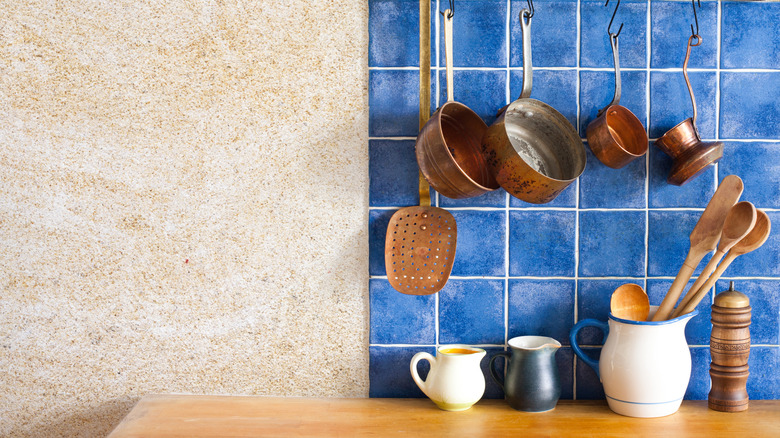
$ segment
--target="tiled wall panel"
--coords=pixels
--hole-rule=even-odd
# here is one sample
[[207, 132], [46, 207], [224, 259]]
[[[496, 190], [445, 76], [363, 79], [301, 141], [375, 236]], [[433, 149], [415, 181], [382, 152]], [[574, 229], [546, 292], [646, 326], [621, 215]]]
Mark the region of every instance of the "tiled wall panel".
[[[634, 112], [649, 132], [649, 154], [618, 171], [604, 166], [587, 150], [588, 163], [582, 176], [551, 203], [536, 206], [511, 197], [501, 189], [476, 198], [456, 200], [434, 195], [435, 204], [452, 212], [458, 224], [457, 254], [450, 282], [438, 295], [412, 298], [392, 290], [385, 277], [383, 247], [389, 217], [399, 208], [417, 203], [417, 169], [413, 145], [417, 130], [417, 38], [418, 2], [411, 0], [370, 0], [370, 186], [371, 396], [422, 397], [409, 375], [408, 363], [415, 351], [432, 351], [438, 345], [457, 342], [485, 346], [489, 356], [504, 349], [509, 338], [529, 334], [551, 336], [565, 344], [557, 356], [565, 398], [593, 399], [605, 396], [595, 374], [572, 354], [568, 338], [570, 327], [583, 318], [607, 319], [610, 292], [623, 283], [637, 283], [646, 289], [653, 305], [661, 302], [688, 251], [688, 236], [721, 179], [735, 173], [746, 182], [743, 197], [768, 213], [773, 222], [780, 225], [780, 25], [780, 3], [703, 1], [697, 16], [703, 43], [693, 49], [689, 67], [698, 109], [697, 125], [703, 139], [724, 141], [724, 159], [683, 187], [666, 183], [672, 160], [653, 145], [653, 140], [692, 114], [692, 108], [681, 69], [693, 16], [689, 1], [622, 1], [613, 28], [625, 23], [619, 39], [622, 74], [622, 104]], [[584, 142], [586, 126], [611, 99], [615, 89], [612, 56], [606, 30], [613, 8], [597, 0], [536, 0], [532, 29], [534, 72], [533, 97], [552, 105], [577, 127]], [[517, 16], [527, 3], [519, 0], [458, 0], [454, 22], [455, 99], [474, 109], [490, 125], [497, 110], [518, 97], [522, 86], [522, 36]], [[780, 398], [780, 239], [775, 232], [760, 250], [737, 259], [710, 293], [709, 301], [732, 280], [752, 299], [753, 311], [750, 398]], [[709, 387], [710, 308], [705, 302], [685, 331], [693, 356], [693, 372], [686, 398], [706, 399]], [[441, 12], [449, 2], [433, 0], [432, 7], [432, 108], [446, 101]], [[587, 329], [580, 336], [590, 354], [597, 355], [603, 342], [601, 334]], [[500, 390], [488, 379], [487, 397], [502, 397]]]

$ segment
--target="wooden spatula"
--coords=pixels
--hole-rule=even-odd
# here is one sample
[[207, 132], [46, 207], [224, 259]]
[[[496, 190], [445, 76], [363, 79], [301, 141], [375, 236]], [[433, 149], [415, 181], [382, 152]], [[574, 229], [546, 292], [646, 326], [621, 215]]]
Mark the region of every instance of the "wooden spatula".
[[726, 217], [731, 208], [739, 199], [744, 189], [744, 185], [741, 179], [735, 175], [729, 175], [723, 179], [690, 235], [690, 248], [685, 260], [655, 315], [653, 316], [652, 321], [668, 320], [685, 286], [691, 277], [695, 269], [706, 254], [716, 249]]

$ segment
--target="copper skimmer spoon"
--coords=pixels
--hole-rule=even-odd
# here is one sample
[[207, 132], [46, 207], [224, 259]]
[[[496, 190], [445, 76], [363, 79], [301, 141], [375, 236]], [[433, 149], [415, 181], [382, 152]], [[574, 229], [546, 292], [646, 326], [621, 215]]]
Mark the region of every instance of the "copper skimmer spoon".
[[[456, 250], [457, 236], [457, 228], [455, 220], [451, 213], [443, 209], [431, 206], [430, 191], [428, 183], [420, 172], [419, 179], [420, 205], [400, 209], [391, 218], [388, 225], [385, 246], [385, 266], [388, 280], [392, 287], [402, 293], [412, 295], [426, 295], [435, 293], [442, 289], [447, 282], [451, 272]], [[419, 128], [423, 127], [430, 117], [430, 4], [428, 0], [420, 0], [420, 83]]]

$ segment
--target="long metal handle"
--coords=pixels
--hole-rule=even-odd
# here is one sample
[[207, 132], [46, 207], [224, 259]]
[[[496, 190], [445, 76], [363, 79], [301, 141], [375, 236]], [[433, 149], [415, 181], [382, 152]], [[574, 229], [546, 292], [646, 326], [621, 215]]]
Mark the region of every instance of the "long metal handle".
[[[430, 74], [431, 70], [430, 59], [431, 55], [430, 32], [430, 4], [429, 0], [419, 0], [419, 27], [420, 31], [419, 38], [419, 81], [420, 85], [419, 90], [420, 99], [419, 106], [419, 127], [421, 130], [430, 117], [430, 103], [431, 99], [430, 84]], [[421, 206], [431, 206], [430, 191], [429, 185], [421, 171], [418, 176], [419, 184], [419, 197]]]
[[619, 57], [619, 48], [617, 35], [610, 34], [609, 38], [612, 49], [613, 55], [615, 78], [615, 90], [613, 98], [610, 104], [603, 108], [598, 113], [599, 116], [608, 108], [613, 105], [619, 105], [622, 90]]
[[[683, 73], [686, 84], [691, 98], [693, 109], [692, 123], [695, 129], [696, 124], [697, 114], [697, 107], [694, 94], [688, 75], [687, 68], [689, 60], [692, 47], [700, 45], [703, 39], [698, 34], [690, 36], [688, 41], [686, 54], [683, 65]], [[692, 44], [693, 38], [697, 39], [697, 44]]]
[[531, 56], [532, 52], [531, 37], [531, 19], [532, 13], [527, 9], [520, 10], [520, 17], [522, 36], [523, 60], [523, 83], [520, 98], [529, 98], [532, 91], [533, 74], [532, 67], [532, 60]]
[[453, 25], [453, 15], [451, 10], [448, 9], [441, 14], [444, 16], [444, 28], [445, 50], [446, 78], [447, 101], [454, 101], [453, 70], [453, 39], [452, 35]]

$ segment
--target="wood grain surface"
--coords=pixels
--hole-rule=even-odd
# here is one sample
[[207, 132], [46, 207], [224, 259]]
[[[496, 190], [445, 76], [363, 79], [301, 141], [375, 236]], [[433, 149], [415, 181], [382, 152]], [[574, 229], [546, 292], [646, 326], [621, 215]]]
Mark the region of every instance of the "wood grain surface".
[[387, 399], [277, 398], [225, 396], [150, 395], [141, 400], [111, 434], [109, 438], [144, 437], [320, 437], [468, 436], [477, 437], [532, 436], [561, 437], [567, 436], [602, 437], [615, 436], [712, 437], [723, 436], [780, 437], [780, 401], [751, 401], [748, 411], [737, 413], [718, 412], [708, 409], [706, 401], [686, 401], [677, 413], [666, 417], [651, 419], [630, 418], [614, 414], [603, 401], [561, 401], [553, 411], [542, 413], [526, 413], [513, 410], [502, 400], [483, 400], [467, 411], [449, 412], [439, 410], [429, 399]]

